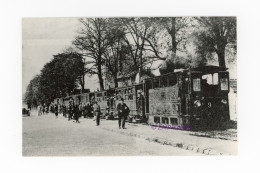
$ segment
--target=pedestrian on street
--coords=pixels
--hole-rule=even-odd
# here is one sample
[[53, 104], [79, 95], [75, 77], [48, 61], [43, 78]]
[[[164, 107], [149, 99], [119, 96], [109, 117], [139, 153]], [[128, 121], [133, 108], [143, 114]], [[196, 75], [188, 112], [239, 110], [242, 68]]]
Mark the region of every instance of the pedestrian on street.
[[119, 129], [121, 129], [121, 120], [122, 122], [122, 128], [125, 129], [126, 129], [125, 126], [125, 121], [128, 115], [130, 110], [129, 110], [128, 106], [124, 103], [124, 99], [122, 98], [121, 97], [121, 101], [117, 106], [118, 116], [119, 120], [118, 118]]
[[42, 115], [46, 114], [45, 113], [45, 104], [43, 104], [42, 109]]
[[86, 113], [87, 115], [86, 110], [87, 112], [86, 106], [85, 102], [84, 104], [83, 102], [82, 110], [82, 114], [85, 119], [86, 117]]
[[145, 101], [144, 103], [144, 97], [141, 92], [142, 91], [138, 91], [137, 102], [137, 112], [138, 114], [141, 118], [142, 122], [145, 122], [146, 120], [144, 106]]
[[41, 116], [42, 114], [42, 106], [40, 105], [39, 104], [37, 110], [38, 108], [38, 116]]
[[74, 118], [76, 123], [80, 123], [79, 120], [80, 115], [81, 113], [80, 108], [80, 104], [78, 105], [77, 103], [74, 108]]
[[93, 106], [94, 116], [95, 114], [96, 120], [96, 125], [99, 126], [100, 122], [100, 107], [97, 102], [97, 100]]
[[73, 114], [73, 106], [74, 108], [73, 103], [72, 99], [71, 99], [68, 106], [68, 115], [69, 113], [68, 118], [68, 120], [69, 122], [72, 118]]
[[47, 115], [48, 113], [48, 106], [45, 105], [45, 111]]
[[91, 116], [91, 110], [92, 112], [91, 107], [91, 106], [89, 102], [88, 102], [85, 109], [86, 109], [86, 118], [90, 118]]
[[66, 119], [66, 105], [63, 103], [62, 107], [63, 115]]
[[55, 104], [54, 110], [56, 117], [57, 119], [58, 117], [58, 106], [59, 105]]

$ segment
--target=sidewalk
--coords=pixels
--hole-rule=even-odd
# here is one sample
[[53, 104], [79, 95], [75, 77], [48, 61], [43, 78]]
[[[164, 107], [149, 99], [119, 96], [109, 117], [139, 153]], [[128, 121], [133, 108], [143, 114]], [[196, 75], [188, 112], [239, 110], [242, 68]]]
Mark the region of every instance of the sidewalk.
[[179, 130], [169, 129], [162, 129], [158, 130], [158, 126], [156, 129], [148, 125], [136, 124], [130, 123], [126, 123], [126, 129], [119, 129], [117, 120], [102, 120], [100, 126], [102, 129], [122, 134], [122, 135], [133, 136], [147, 140], [152, 142], [156, 142], [164, 145], [168, 145], [181, 148], [208, 155], [237, 155], [237, 141], [219, 139], [217, 138], [211, 138], [206, 135], [199, 135], [200, 132], [195, 132]]

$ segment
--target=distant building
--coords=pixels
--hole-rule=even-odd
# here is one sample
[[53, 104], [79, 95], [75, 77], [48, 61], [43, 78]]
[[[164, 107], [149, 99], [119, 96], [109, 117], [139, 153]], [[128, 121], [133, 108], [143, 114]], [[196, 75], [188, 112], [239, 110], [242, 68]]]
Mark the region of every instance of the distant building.
[[[130, 86], [136, 84], [142, 83], [143, 80], [149, 78], [156, 76], [147, 70], [144, 70], [142, 75], [141, 78], [139, 72], [134, 72], [134, 71], [127, 74], [123, 75], [120, 73], [118, 73], [118, 78], [117, 76], [118, 83], [118, 87], [123, 87]], [[106, 79], [104, 79], [105, 89], [114, 88], [115, 86], [114, 81], [109, 81]]]

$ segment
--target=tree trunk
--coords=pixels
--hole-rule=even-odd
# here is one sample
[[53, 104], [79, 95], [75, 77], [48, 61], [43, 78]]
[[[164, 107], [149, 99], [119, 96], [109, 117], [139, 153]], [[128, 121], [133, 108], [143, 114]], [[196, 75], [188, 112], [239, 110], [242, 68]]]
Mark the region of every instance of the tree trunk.
[[114, 79], [115, 88], [119, 87], [118, 86], [118, 81], [116, 76]]
[[86, 75], [82, 75], [82, 79], [81, 88], [81, 93], [84, 93], [84, 86], [85, 82], [84, 77]]
[[104, 90], [104, 84], [103, 80], [102, 75], [101, 63], [98, 63], [98, 75], [100, 86], [100, 90]]
[[104, 90], [104, 84], [103, 79], [101, 74], [98, 74], [99, 81], [100, 85], [100, 90]]
[[171, 19], [171, 33], [170, 33], [172, 40], [172, 50], [175, 55], [176, 53], [177, 47], [176, 38], [175, 33], [176, 35], [175, 30], [176, 23], [176, 19], [177, 18], [173, 17]]
[[219, 48], [217, 52], [219, 64], [220, 67], [226, 68], [225, 59], [225, 46], [223, 45], [217, 47], [219, 47]]
[[140, 82], [141, 78], [143, 74], [142, 73], [143, 69], [143, 65], [142, 52], [140, 54], [140, 61], [139, 74], [140, 77], [138, 82]]

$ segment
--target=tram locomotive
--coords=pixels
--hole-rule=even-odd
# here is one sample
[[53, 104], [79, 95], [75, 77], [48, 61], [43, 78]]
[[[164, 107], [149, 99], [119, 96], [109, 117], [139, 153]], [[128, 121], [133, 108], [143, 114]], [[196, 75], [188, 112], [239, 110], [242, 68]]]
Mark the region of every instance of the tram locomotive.
[[[107, 90], [87, 93], [71, 96], [64, 98], [55, 99], [56, 103], [64, 101], [71, 97], [77, 102], [92, 103], [93, 101], [97, 101], [101, 108], [101, 117], [109, 117], [116, 118], [117, 114], [116, 107], [122, 97], [130, 109], [128, 120], [130, 122], [141, 122], [141, 117], [145, 117], [146, 124], [155, 125], [160, 125], [183, 126], [194, 128], [199, 127], [210, 127], [221, 124], [221, 122], [230, 121], [228, 98], [229, 88], [229, 72], [224, 68], [216, 66], [202, 66], [200, 67], [192, 68], [180, 70], [176, 72], [145, 79], [139, 84], [117, 88], [111, 88]], [[143, 111], [138, 111], [139, 103], [137, 103], [137, 94], [140, 90], [143, 94], [144, 101], [142, 107]]]

